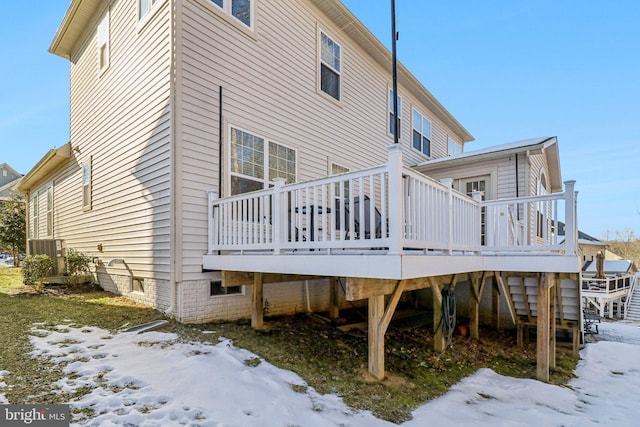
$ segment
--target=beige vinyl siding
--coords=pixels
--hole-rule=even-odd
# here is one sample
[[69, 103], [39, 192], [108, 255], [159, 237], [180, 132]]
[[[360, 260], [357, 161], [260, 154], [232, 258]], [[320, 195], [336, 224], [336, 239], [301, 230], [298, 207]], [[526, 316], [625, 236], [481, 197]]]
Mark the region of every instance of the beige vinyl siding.
[[[156, 279], [169, 279], [170, 241], [171, 162], [170, 86], [170, 4], [167, 0], [142, 29], [138, 27], [137, 0], [110, 2], [110, 66], [99, 76], [95, 44], [97, 19], [104, 14], [104, 9], [96, 12], [96, 17], [71, 57], [70, 127], [71, 145], [79, 150], [62, 175], [58, 177], [56, 192], [56, 217], [65, 218], [56, 233], [72, 247], [98, 257], [105, 265], [113, 258], [123, 258], [133, 274]], [[83, 211], [81, 197], [82, 175], [81, 164], [92, 157], [92, 210]], [[102, 244], [103, 252], [97, 250], [97, 244]]]
[[[208, 0], [192, 0], [180, 2], [177, 26], [178, 76], [176, 92], [181, 94], [178, 120], [180, 128], [176, 135], [183, 147], [180, 155], [182, 196], [178, 206], [182, 206], [183, 280], [196, 280], [201, 277], [202, 254], [206, 251], [207, 227], [206, 190], [218, 190], [219, 85], [223, 85], [223, 134], [225, 192], [228, 196], [229, 125], [233, 125], [295, 149], [297, 153], [297, 180], [301, 181], [328, 175], [327, 164], [332, 161], [355, 170], [387, 161], [386, 147], [394, 142], [388, 133], [388, 88], [391, 80], [390, 71], [383, 68], [308, 1], [263, 0], [256, 2], [255, 33], [241, 30], [222, 15], [213, 11], [214, 7]], [[341, 46], [341, 98], [339, 103], [318, 90], [318, 38], [321, 30]], [[401, 86], [398, 93], [403, 97], [401, 141], [406, 165], [413, 165], [427, 158], [411, 148], [411, 107], [416, 104], [415, 98]], [[433, 121], [432, 149], [435, 156], [446, 156], [448, 134], [453, 134], [424, 107], [419, 108]]]

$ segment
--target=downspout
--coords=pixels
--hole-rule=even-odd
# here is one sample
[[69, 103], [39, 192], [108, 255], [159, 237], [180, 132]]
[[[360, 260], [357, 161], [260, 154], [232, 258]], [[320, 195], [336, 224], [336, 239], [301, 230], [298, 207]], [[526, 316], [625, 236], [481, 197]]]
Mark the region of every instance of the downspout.
[[392, 38], [392, 75], [393, 97], [394, 126], [394, 144], [399, 144], [399, 133], [400, 129], [398, 127], [399, 122], [398, 117], [398, 98], [397, 65], [397, 61], [396, 44], [398, 37], [396, 30], [396, 13], [395, 0], [391, 0]]
[[219, 152], [219, 163], [218, 186], [219, 184], [218, 190], [219, 198], [223, 198], [223, 160], [223, 88], [221, 85], [219, 88]]
[[177, 267], [176, 244], [178, 236], [177, 229], [177, 205], [176, 201], [177, 185], [177, 148], [176, 125], [177, 121], [176, 94], [175, 86], [177, 81], [175, 41], [176, 33], [175, 18], [178, 12], [178, 2], [172, 2], [173, 8], [170, 14], [170, 38], [169, 42], [170, 58], [170, 73], [169, 71], [170, 87], [169, 106], [171, 110], [170, 143], [170, 156], [171, 160], [170, 173], [170, 178], [171, 204], [170, 209], [171, 217], [170, 224], [171, 248], [170, 253], [172, 253], [170, 264], [170, 276], [169, 280], [170, 288], [170, 306], [164, 313], [177, 319], [177, 282], [176, 271]]

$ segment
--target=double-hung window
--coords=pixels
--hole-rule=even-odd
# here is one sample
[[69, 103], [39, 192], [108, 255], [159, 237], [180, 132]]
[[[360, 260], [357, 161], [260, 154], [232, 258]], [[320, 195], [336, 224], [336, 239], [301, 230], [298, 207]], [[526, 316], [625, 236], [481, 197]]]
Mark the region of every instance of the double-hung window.
[[211, 0], [211, 2], [219, 7], [227, 14], [233, 17], [251, 29], [253, 28], [253, 16], [254, 0]]
[[47, 237], [53, 237], [53, 223], [54, 225], [53, 218], [53, 187], [49, 186], [46, 191], [47, 201], [47, 213], [46, 211], [47, 221], [46, 225], [47, 227]]
[[82, 190], [82, 205], [84, 210], [90, 210], [92, 207], [92, 163], [91, 158], [83, 164]]
[[97, 44], [98, 66], [99, 74], [101, 74], [108, 68], [110, 60], [109, 58], [110, 54], [109, 27], [109, 9], [107, 11], [100, 21], [98, 25], [97, 34]]
[[455, 141], [451, 138], [448, 138], [448, 155], [451, 156], [459, 154], [463, 153], [462, 152], [462, 144], [459, 143]]
[[139, 17], [140, 19], [146, 15], [159, 0], [139, 0]]
[[[338, 197], [348, 198], [350, 189], [349, 186], [349, 181], [343, 181], [343, 182], [335, 184], [335, 196]], [[339, 165], [335, 163], [331, 163], [331, 175], [337, 175], [351, 171], [349, 168]]]
[[320, 90], [340, 102], [341, 96], [341, 47], [326, 34], [322, 31], [320, 34]]
[[400, 138], [401, 134], [401, 130], [402, 106], [402, 97], [398, 94], [398, 101], [397, 105], [398, 115], [397, 121], [395, 118], [393, 102], [394, 104], [394, 94], [393, 89], [389, 89], [389, 103], [388, 101], [389, 109], [389, 134], [394, 135], [395, 131], [396, 123], [398, 127], [398, 137]]
[[35, 239], [39, 239], [39, 205], [38, 207], [39, 199], [37, 192], [32, 199], [32, 208], [33, 212], [32, 215], [33, 221], [31, 229], [31, 237]]
[[272, 185], [275, 178], [284, 178], [286, 183], [293, 183], [296, 179], [296, 150], [242, 130], [232, 127], [230, 132], [231, 142], [230, 168], [231, 180], [231, 194], [238, 194], [267, 188]]
[[431, 122], [415, 109], [413, 109], [413, 148], [428, 156], [431, 156]]

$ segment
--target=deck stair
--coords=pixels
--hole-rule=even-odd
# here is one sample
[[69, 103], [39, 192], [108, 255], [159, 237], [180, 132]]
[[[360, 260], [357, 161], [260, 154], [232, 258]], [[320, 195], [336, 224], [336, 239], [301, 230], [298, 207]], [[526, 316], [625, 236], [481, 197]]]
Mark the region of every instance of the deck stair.
[[629, 300], [625, 314], [625, 319], [629, 320], [640, 321], [640, 289], [639, 276], [636, 274], [633, 278], [630, 292], [628, 296]]
[[[508, 276], [506, 281], [516, 318], [528, 322], [533, 322], [535, 317], [537, 317], [537, 302], [538, 280], [537, 275], [523, 276], [514, 274]], [[559, 281], [559, 291], [556, 295], [556, 318], [560, 323], [567, 322], [575, 322], [579, 320], [580, 306], [580, 298], [575, 280], [561, 278]]]

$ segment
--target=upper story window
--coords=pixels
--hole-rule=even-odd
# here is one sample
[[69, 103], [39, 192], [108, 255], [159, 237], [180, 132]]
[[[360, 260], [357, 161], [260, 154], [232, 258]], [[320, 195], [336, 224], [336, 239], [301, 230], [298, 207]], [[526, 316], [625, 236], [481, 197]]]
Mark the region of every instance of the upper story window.
[[451, 156], [459, 154], [463, 153], [462, 152], [462, 144], [457, 142], [450, 138], [448, 138], [448, 155]]
[[82, 196], [82, 205], [84, 210], [90, 210], [92, 207], [92, 163], [91, 158], [83, 164], [83, 173]]
[[341, 47], [326, 34], [321, 31], [320, 40], [320, 89], [325, 93], [339, 101], [341, 98], [341, 86], [340, 82], [341, 76]]
[[296, 181], [296, 150], [242, 130], [232, 127], [230, 132], [231, 140], [231, 194], [238, 194], [267, 188], [272, 185], [275, 178], [284, 178], [287, 183], [292, 183]]
[[389, 134], [394, 135], [395, 133], [395, 129], [396, 123], [398, 126], [398, 137], [400, 138], [401, 134], [401, 130], [402, 108], [402, 97], [398, 94], [398, 105], [397, 103], [398, 117], [396, 121], [395, 119], [394, 108], [393, 104], [394, 100], [394, 93], [393, 89], [389, 89], [389, 96], [388, 100], [389, 110]]
[[161, 0], [139, 0], [139, 17], [140, 19], [146, 15], [152, 8], [155, 4], [159, 2]]
[[98, 62], [99, 74], [101, 74], [109, 67], [110, 46], [109, 37], [110, 39], [109, 30], [109, 11], [107, 11], [100, 21], [98, 25], [97, 34], [97, 48]]
[[248, 27], [253, 29], [253, 16], [254, 0], [211, 0], [211, 2], [221, 8], [224, 12], [233, 17]]
[[420, 151], [427, 156], [431, 156], [430, 146], [431, 142], [431, 122], [422, 115], [417, 110], [413, 109], [413, 148]]

